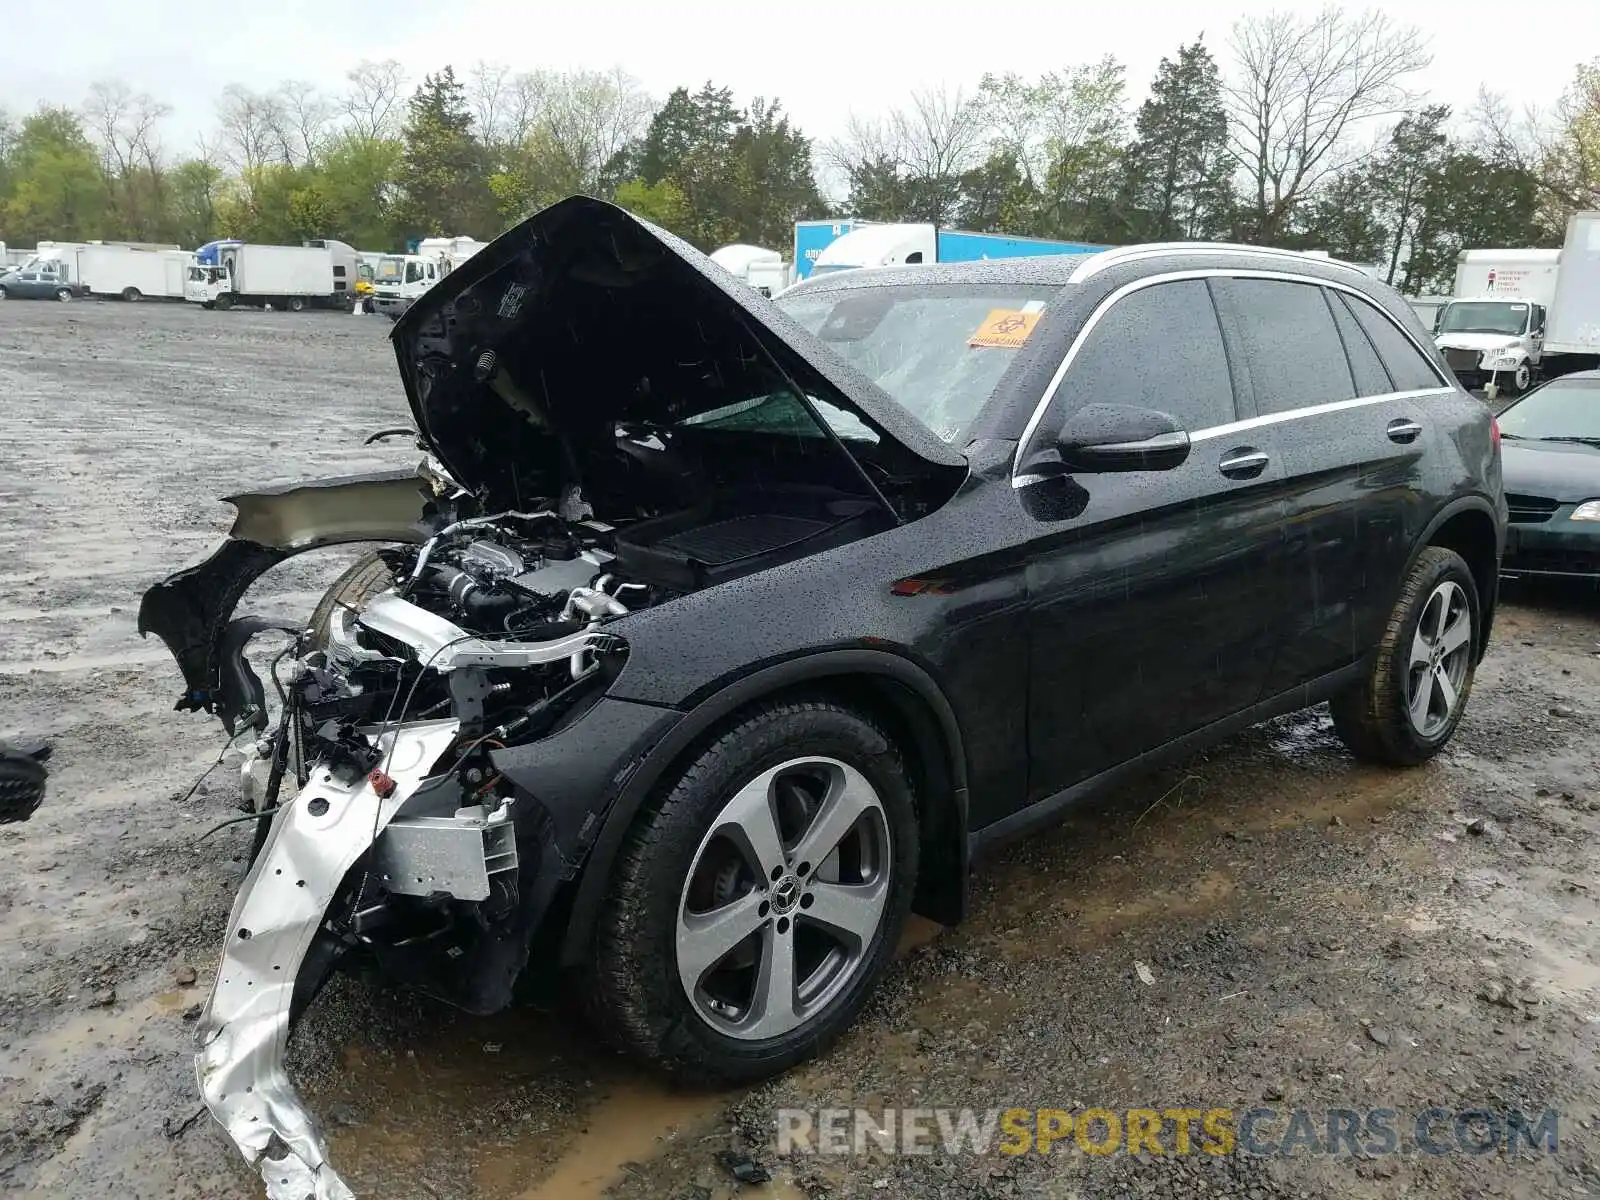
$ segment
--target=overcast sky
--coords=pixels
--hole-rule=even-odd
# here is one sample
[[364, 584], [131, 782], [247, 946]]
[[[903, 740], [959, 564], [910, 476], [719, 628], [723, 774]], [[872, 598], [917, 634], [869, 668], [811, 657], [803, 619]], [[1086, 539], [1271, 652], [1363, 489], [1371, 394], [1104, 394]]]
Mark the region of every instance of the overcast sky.
[[[175, 111], [163, 137], [169, 152], [185, 153], [211, 124], [216, 96], [231, 81], [262, 91], [287, 78], [314, 80], [337, 91], [347, 69], [362, 59], [398, 58], [415, 78], [450, 62], [461, 76], [478, 59], [509, 63], [514, 69], [622, 66], [659, 99], [675, 86], [711, 80], [732, 88], [741, 103], [758, 94], [780, 99], [809, 136], [824, 139], [840, 131], [852, 110], [864, 114], [901, 101], [913, 89], [937, 83], [974, 85], [985, 71], [1036, 74], [1112, 54], [1127, 65], [1130, 90], [1137, 101], [1162, 56], [1202, 32], [1222, 59], [1230, 25], [1243, 14], [1313, 6], [1285, 0], [1112, 0], [1104, 3], [860, 0], [848, 5], [780, 0], [552, 3], [548, 0], [280, 0], [230, 7], [193, 0], [0, 0], [0, 42], [7, 50], [0, 78], [0, 106], [17, 115], [43, 102], [77, 104], [92, 80], [116, 76], [167, 101]], [[1485, 81], [1518, 104], [1551, 105], [1571, 79], [1577, 61], [1600, 53], [1600, 5], [1590, 0], [1556, 0], [1521, 6], [1500, 0], [1386, 0], [1385, 11], [1429, 34], [1435, 63], [1416, 81], [1436, 99], [1465, 109]]]

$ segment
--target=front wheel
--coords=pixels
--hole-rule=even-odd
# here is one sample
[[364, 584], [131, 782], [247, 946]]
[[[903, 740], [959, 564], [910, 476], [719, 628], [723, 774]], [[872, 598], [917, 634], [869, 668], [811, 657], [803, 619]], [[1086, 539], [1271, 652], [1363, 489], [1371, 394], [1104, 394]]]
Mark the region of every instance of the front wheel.
[[0, 301], [4, 301], [7, 297], [7, 293], [6, 289], [2, 286], [0, 286]]
[[60, 302], [64, 303], [72, 301], [74, 297], [70, 288], [60, 288], [55, 293], [55, 298]]
[[1524, 360], [1513, 372], [1511, 384], [1511, 390], [1514, 395], [1519, 395], [1526, 392], [1533, 385], [1534, 372], [1530, 362]]
[[707, 746], [632, 827], [618, 857], [597, 929], [589, 1010], [603, 1035], [638, 1057], [697, 1083], [738, 1083], [764, 1078], [817, 1055], [854, 1020], [890, 961], [909, 910], [919, 860], [916, 805], [898, 749], [881, 728], [860, 714], [828, 701], [778, 702], [754, 711]]
[[121, 298], [126, 302], [131, 303], [140, 301], [143, 295], [137, 287], [126, 287], [121, 293]]
[[225, 311], [231, 309], [233, 302], [233, 298], [230, 294], [224, 293], [219, 295], [213, 300], [213, 305], [216, 310]]
[[1449, 741], [1461, 719], [1470, 694], [1476, 662], [1476, 632], [1479, 627], [1479, 598], [1476, 584], [1466, 562], [1452, 550], [1432, 545], [1423, 550], [1404, 584], [1366, 678], [1331, 703], [1335, 730], [1354, 755], [1364, 760], [1399, 766], [1417, 765], [1433, 757]]

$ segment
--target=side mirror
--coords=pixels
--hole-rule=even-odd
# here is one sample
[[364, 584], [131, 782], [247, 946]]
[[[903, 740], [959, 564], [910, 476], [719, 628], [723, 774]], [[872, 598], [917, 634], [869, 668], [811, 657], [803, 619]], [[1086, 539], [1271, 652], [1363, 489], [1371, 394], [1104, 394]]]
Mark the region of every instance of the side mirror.
[[1159, 411], [1104, 404], [1088, 404], [1069, 417], [1057, 435], [1054, 445], [1042, 449], [1028, 460], [1024, 474], [1044, 478], [1079, 472], [1088, 473], [1170, 470], [1186, 462], [1190, 449], [1189, 436], [1173, 416]]

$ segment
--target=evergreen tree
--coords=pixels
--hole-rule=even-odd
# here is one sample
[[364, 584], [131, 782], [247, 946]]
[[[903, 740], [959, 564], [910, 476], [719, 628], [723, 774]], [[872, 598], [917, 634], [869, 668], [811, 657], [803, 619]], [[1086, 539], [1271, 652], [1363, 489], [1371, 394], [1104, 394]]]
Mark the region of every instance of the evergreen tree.
[[1218, 66], [1201, 39], [1181, 48], [1176, 61], [1163, 57], [1148, 97], [1136, 113], [1135, 138], [1126, 155], [1126, 205], [1133, 240], [1185, 240], [1218, 237], [1226, 231], [1230, 207], [1232, 163], [1227, 154], [1228, 120]]
[[487, 186], [487, 159], [483, 145], [473, 136], [473, 120], [464, 92], [448, 65], [436, 75], [428, 75], [409, 101], [407, 120], [403, 132], [399, 182], [404, 195], [402, 223], [409, 236], [471, 235], [485, 238], [500, 231], [492, 197]]

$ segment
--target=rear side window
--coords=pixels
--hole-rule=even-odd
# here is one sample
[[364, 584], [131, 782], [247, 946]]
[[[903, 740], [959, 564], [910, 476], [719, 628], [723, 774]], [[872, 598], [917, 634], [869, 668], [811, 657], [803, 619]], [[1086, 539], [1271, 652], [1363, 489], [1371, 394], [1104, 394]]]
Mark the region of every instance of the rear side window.
[[1224, 424], [1237, 420], [1232, 385], [1220, 329], [1210, 292], [1203, 280], [1187, 280], [1145, 287], [1114, 303], [1093, 328], [1069, 368], [1056, 401], [1051, 427], [1057, 429], [1066, 416], [1088, 403], [1113, 404], [1172, 413], [1189, 431]]
[[1367, 336], [1337, 293], [1331, 293], [1328, 298], [1347, 353], [1354, 378], [1358, 396], [1379, 396], [1395, 390], [1387, 372]]
[[1380, 355], [1392, 379], [1394, 390], [1401, 391], [1441, 388], [1445, 384], [1431, 363], [1391, 319], [1366, 300], [1342, 294], [1337, 300], [1348, 306]]
[[1259, 414], [1266, 415], [1354, 398], [1355, 392], [1350, 366], [1323, 289], [1316, 284], [1238, 278], [1222, 281], [1221, 291], [1234, 315]]

